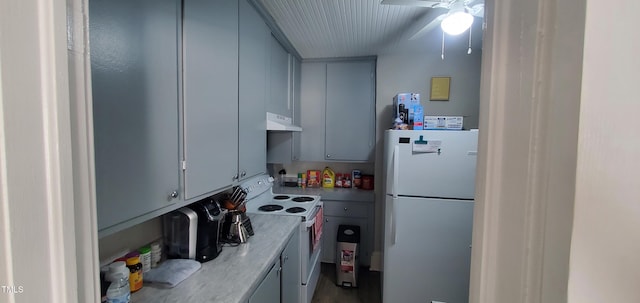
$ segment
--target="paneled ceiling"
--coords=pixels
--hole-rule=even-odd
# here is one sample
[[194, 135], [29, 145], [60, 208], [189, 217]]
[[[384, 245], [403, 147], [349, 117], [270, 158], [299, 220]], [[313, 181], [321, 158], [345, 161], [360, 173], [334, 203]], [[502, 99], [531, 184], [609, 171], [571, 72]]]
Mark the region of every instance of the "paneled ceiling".
[[387, 46], [407, 39], [406, 33], [411, 31], [413, 25], [423, 19], [429, 12], [429, 8], [414, 6], [392, 5], [382, 5], [379, 0], [258, 0], [272, 17], [303, 59], [364, 56], [377, 55], [380, 50]]

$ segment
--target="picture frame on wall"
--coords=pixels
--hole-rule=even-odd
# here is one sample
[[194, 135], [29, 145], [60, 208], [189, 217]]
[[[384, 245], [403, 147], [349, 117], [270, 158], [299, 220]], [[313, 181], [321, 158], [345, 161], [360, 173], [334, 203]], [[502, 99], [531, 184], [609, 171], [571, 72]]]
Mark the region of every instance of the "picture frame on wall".
[[431, 77], [431, 81], [430, 100], [433, 101], [449, 101], [451, 77]]

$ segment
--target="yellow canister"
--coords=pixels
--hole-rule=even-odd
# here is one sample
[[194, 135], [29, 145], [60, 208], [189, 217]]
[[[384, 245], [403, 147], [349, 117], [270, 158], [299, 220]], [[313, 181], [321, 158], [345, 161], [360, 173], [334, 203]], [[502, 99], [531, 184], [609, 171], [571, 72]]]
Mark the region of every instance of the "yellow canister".
[[329, 167], [325, 167], [322, 174], [322, 187], [327, 188], [333, 188], [335, 184], [335, 173]]
[[143, 284], [143, 273], [142, 264], [140, 261], [139, 256], [134, 256], [126, 259], [126, 264], [130, 271], [129, 280], [130, 286], [130, 290], [132, 293], [142, 288]]

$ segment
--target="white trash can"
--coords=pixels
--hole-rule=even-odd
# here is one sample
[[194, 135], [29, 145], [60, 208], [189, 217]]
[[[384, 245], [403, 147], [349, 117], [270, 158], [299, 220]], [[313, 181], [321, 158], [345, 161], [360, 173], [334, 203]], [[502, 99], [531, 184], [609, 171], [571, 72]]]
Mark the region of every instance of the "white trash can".
[[359, 253], [360, 231], [360, 227], [353, 225], [339, 225], [337, 234], [336, 253], [336, 285], [344, 287], [357, 287], [357, 280], [359, 265]]

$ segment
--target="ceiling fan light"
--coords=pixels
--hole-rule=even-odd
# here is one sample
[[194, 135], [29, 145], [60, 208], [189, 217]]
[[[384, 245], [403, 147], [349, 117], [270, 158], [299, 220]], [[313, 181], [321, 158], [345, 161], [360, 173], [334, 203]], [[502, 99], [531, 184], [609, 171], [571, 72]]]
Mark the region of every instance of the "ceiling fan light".
[[458, 35], [464, 32], [472, 26], [473, 20], [473, 16], [468, 13], [459, 11], [449, 14], [441, 23], [441, 27], [444, 32], [451, 35]]

